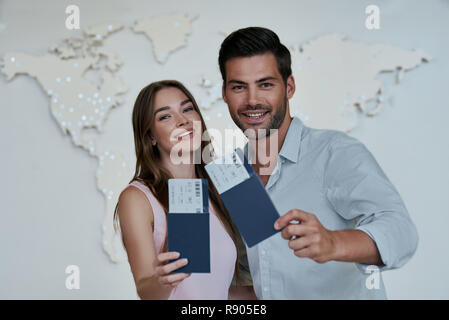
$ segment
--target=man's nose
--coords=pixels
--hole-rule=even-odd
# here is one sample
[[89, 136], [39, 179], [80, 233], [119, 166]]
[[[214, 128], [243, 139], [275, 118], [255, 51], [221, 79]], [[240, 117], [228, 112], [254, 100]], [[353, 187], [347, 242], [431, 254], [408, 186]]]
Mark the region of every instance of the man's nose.
[[259, 103], [258, 96], [256, 88], [250, 87], [248, 87], [247, 94], [247, 104], [248, 106], [252, 106], [254, 107], [258, 105]]

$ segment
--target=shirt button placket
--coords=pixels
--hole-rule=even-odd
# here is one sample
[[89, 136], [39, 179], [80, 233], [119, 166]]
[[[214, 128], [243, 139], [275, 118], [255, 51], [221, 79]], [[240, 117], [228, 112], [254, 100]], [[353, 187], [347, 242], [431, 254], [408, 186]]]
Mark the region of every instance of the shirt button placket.
[[270, 299], [269, 292], [270, 279], [269, 278], [269, 259], [267, 253], [266, 245], [261, 243], [260, 248], [260, 257], [261, 255], [260, 261], [261, 261], [260, 265], [261, 273], [261, 281], [262, 295], [263, 299]]

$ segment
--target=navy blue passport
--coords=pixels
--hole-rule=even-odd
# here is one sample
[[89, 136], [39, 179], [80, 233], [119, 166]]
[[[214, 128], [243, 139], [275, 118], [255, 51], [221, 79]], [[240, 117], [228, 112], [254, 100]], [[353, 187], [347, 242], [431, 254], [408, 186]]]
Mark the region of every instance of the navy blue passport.
[[[222, 200], [231, 217], [248, 247], [252, 247], [280, 231], [274, 228], [274, 223], [280, 216], [259, 177], [248, 162], [247, 158], [241, 149], [236, 149], [235, 155], [239, 156], [242, 163], [249, 177], [223, 192], [218, 189]], [[205, 166], [212, 180], [217, 187], [213, 171], [208, 169], [208, 165]]]
[[[169, 197], [174, 197], [178, 199], [178, 204], [183, 201], [187, 203], [185, 212], [181, 212], [184, 207], [178, 205], [176, 212], [171, 212], [172, 208], [169, 207], [169, 212], [167, 216], [168, 242], [168, 251], [175, 251], [180, 253], [180, 257], [176, 260], [184, 258], [188, 258], [188, 264], [172, 272], [177, 273], [210, 273], [210, 238], [209, 209], [208, 184], [206, 179], [169, 179]], [[188, 191], [186, 195], [182, 190], [171, 188], [171, 184], [170, 180], [194, 180], [194, 194]], [[193, 201], [202, 197], [202, 206], [189, 206], [192, 202], [193, 197]]]

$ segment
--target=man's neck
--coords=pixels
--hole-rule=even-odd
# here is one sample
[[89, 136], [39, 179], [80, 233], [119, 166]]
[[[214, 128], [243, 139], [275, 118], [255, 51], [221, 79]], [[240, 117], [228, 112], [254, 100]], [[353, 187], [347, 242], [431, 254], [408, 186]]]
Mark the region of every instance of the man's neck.
[[287, 132], [292, 120], [288, 111], [283, 122], [277, 132], [272, 132], [269, 136], [259, 140], [253, 139], [249, 139], [249, 146], [253, 152], [252, 163], [253, 168], [259, 175], [265, 186], [268, 181], [269, 177], [273, 171], [277, 163], [278, 155], [284, 143]]

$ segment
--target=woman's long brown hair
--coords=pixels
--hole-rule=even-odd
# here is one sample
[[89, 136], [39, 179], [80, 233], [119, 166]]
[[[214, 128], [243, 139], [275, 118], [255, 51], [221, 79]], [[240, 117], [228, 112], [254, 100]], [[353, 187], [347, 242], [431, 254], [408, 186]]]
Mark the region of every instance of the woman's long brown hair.
[[[164, 209], [166, 214], [168, 213], [168, 179], [173, 178], [169, 172], [160, 165], [160, 156], [157, 146], [153, 146], [151, 142], [150, 135], [154, 116], [154, 104], [156, 93], [160, 90], [167, 87], [175, 87], [182, 91], [191, 101], [194, 108], [200, 116], [201, 122], [202, 137], [201, 146], [201, 163], [195, 164], [195, 171], [197, 178], [203, 178], [208, 180], [208, 186], [209, 196], [216, 210], [217, 215], [219, 219], [224, 225], [225, 229], [232, 239], [238, 251], [239, 246], [237, 241], [241, 240], [240, 235], [231, 219], [229, 214], [222, 202], [218, 193], [204, 167], [205, 165], [203, 154], [204, 150], [210, 154], [214, 151], [207, 131], [206, 126], [196, 102], [191, 93], [187, 90], [183, 84], [175, 80], [164, 80], [162, 81], [154, 82], [143, 88], [140, 92], [135, 102], [132, 117], [136, 158], [136, 166], [135, 173], [130, 182], [137, 180], [143, 183], [148, 187], [158, 200]], [[118, 202], [114, 211], [114, 230], [119, 229]], [[239, 279], [238, 261], [236, 259], [235, 271], [236, 279]], [[162, 250], [167, 251], [167, 238], [166, 236]], [[237, 259], [239, 256], [239, 252], [237, 252]]]

